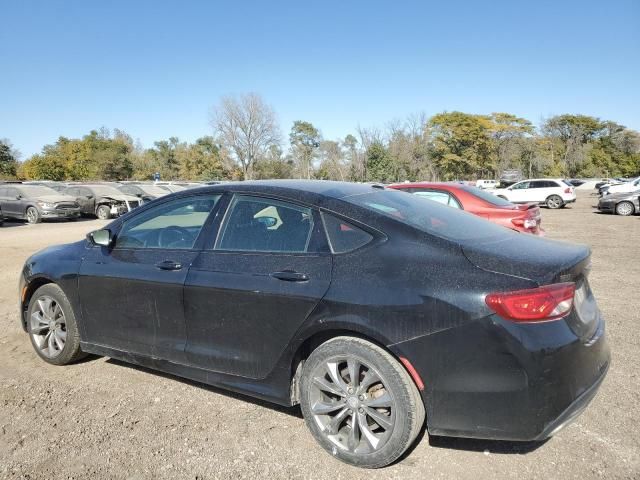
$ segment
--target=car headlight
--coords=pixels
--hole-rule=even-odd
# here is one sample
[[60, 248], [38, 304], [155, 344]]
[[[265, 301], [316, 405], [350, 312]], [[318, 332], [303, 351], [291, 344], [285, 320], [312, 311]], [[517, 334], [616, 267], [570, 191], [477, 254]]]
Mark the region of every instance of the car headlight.
[[43, 208], [50, 209], [54, 209], [56, 205], [55, 203], [43, 202], [37, 202], [39, 206], [40, 206]]

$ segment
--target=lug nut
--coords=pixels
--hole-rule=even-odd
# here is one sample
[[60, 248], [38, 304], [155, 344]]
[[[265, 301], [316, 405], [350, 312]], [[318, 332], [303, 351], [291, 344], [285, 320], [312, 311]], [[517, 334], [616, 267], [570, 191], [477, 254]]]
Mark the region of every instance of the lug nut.
[[359, 398], [360, 401], [363, 401], [364, 399], [364, 395], [360, 395]]
[[359, 408], [359, 413], [364, 413], [364, 409], [363, 408]]
[[351, 387], [348, 388], [348, 393], [351, 394], [353, 394], [353, 388]]

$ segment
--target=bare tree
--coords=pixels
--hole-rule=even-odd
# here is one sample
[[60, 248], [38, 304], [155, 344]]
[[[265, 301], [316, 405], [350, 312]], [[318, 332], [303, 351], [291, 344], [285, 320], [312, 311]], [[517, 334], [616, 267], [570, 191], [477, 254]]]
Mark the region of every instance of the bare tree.
[[245, 179], [250, 179], [254, 165], [267, 151], [270, 146], [279, 144], [281, 136], [275, 113], [271, 106], [267, 105], [259, 94], [249, 93], [239, 97], [227, 96], [223, 97], [218, 105], [212, 109], [211, 125], [220, 142], [232, 152], [234, 158], [242, 168]]

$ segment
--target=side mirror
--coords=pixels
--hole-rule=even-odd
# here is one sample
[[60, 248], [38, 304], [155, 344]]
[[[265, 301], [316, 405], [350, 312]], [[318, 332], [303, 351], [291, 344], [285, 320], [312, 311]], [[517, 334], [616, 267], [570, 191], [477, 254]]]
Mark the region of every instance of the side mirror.
[[86, 198], [89, 199], [89, 200], [94, 198], [93, 195], [87, 195]]
[[91, 232], [87, 234], [87, 238], [92, 244], [96, 245], [105, 246], [107, 247], [111, 245], [112, 239], [110, 230], [106, 229], [101, 229], [103, 230], [98, 230]]
[[139, 193], [135, 195], [139, 198], [142, 198], [143, 196], [143, 194], [141, 193]]
[[17, 195], [16, 196], [16, 200], [21, 200], [22, 196], [19, 194]]
[[264, 216], [266, 217], [258, 217], [256, 220], [262, 224], [267, 228], [271, 228], [274, 227], [277, 223], [277, 219], [274, 217]]

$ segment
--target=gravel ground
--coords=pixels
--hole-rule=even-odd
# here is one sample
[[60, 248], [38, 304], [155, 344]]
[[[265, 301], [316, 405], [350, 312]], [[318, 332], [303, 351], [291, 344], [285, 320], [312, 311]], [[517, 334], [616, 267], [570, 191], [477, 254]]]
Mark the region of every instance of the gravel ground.
[[[93, 358], [69, 367], [56, 367], [45, 364], [35, 355], [26, 335], [20, 330], [17, 314], [17, 280], [22, 263], [31, 253], [51, 244], [73, 241], [103, 224], [98, 221], [29, 225], [8, 222], [0, 231], [0, 308], [0, 478], [50, 479], [119, 478], [207, 479], [212, 478], [371, 478], [372, 472], [350, 467], [328, 456], [312, 439], [297, 409], [284, 409], [184, 380], [127, 365], [105, 358]], [[640, 275], [640, 217], [627, 218], [593, 213], [594, 198], [581, 191], [578, 203], [558, 211], [543, 210], [543, 225], [549, 238], [589, 244], [593, 250], [592, 287], [608, 323], [608, 334], [613, 353], [612, 367], [598, 395], [583, 415], [547, 443], [530, 445], [425, 437], [402, 461], [377, 473], [385, 478], [563, 478], [640, 478], [640, 311], [637, 292]]]

